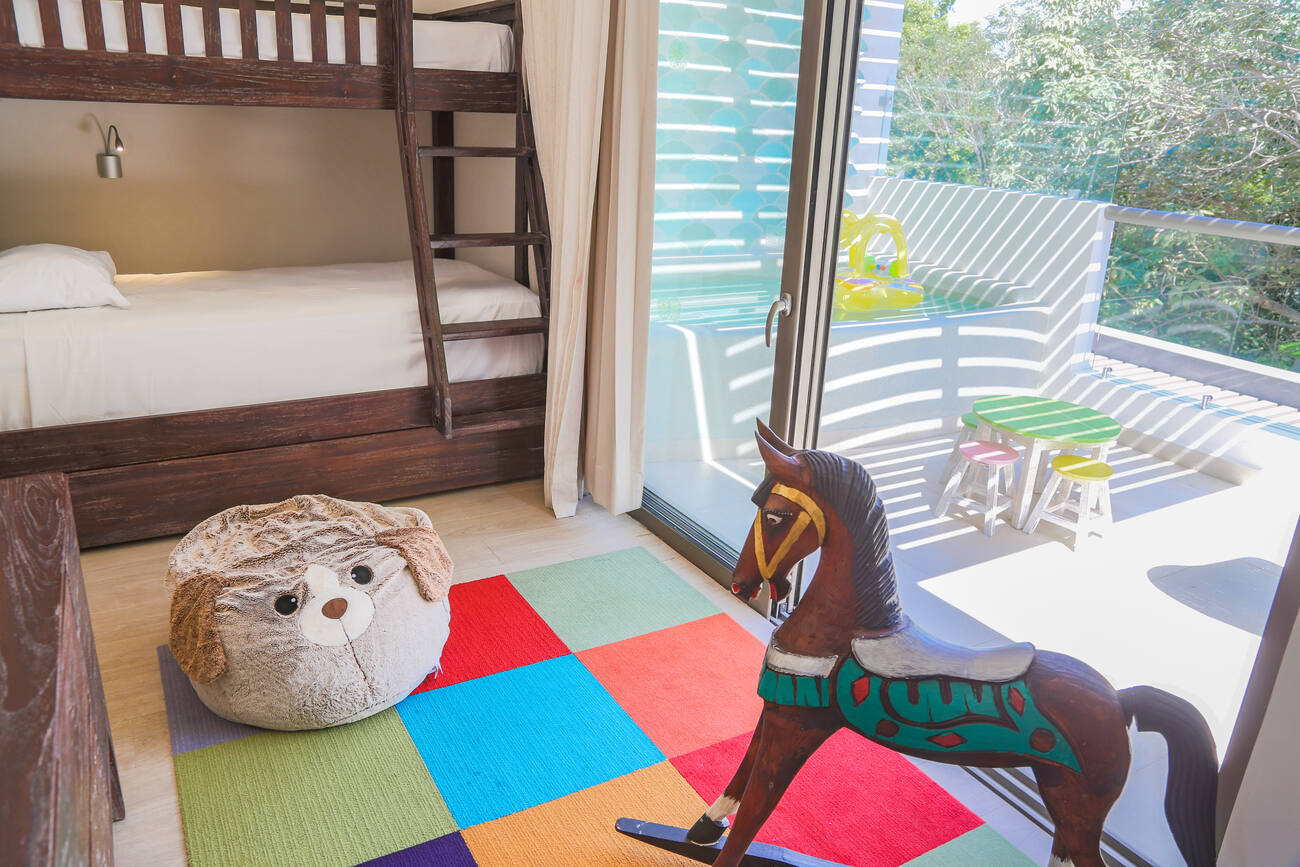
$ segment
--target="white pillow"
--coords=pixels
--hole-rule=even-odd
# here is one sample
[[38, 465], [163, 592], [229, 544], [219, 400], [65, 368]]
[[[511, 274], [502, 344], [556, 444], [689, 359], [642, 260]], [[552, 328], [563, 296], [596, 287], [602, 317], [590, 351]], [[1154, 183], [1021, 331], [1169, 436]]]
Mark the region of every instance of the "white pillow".
[[110, 255], [103, 251], [93, 252], [56, 244], [36, 244], [10, 248], [0, 253], [0, 313], [62, 308], [93, 307], [105, 305], [129, 307], [129, 303], [114, 285], [115, 265]]

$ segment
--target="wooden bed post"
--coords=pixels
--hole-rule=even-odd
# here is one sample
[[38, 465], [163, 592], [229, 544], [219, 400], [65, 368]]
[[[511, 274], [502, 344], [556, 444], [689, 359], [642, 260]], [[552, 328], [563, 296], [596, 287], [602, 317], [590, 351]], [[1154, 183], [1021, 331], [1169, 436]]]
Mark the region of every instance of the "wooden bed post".
[[[549, 320], [550, 260], [551, 256], [549, 222], [545, 201], [544, 188], [539, 159], [537, 155], [525, 78], [523, 13], [521, 0], [514, 0], [514, 34], [516, 54], [515, 67], [518, 84], [518, 106], [516, 118], [516, 146], [530, 157], [516, 165], [516, 232], [532, 231], [541, 235], [544, 240], [533, 247], [541, 316]], [[527, 250], [517, 250], [515, 265], [515, 279], [525, 285], [530, 285]]]
[[[391, 50], [395, 111], [416, 287], [431, 403], [432, 423], [445, 436], [451, 436], [452, 415], [442, 331], [436, 291], [427, 203], [421, 170], [413, 84], [414, 74], [411, 0], [392, 0]], [[390, 0], [379, 0], [380, 8]]]
[[[431, 162], [433, 197], [433, 229], [436, 234], [455, 234], [455, 160], [451, 157], [432, 157]], [[432, 111], [432, 144], [436, 147], [454, 147], [455, 113], [450, 111]], [[457, 256], [454, 248], [434, 250], [434, 257], [452, 259]]]

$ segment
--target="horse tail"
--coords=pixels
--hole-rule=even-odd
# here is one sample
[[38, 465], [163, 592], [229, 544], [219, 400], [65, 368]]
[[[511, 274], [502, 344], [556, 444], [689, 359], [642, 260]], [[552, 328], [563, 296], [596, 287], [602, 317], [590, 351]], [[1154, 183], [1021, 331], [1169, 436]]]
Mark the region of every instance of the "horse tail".
[[1216, 836], [1215, 831], [1218, 772], [1217, 752], [1209, 726], [1199, 712], [1188, 702], [1163, 690], [1149, 686], [1136, 686], [1119, 691], [1119, 698], [1128, 723], [1136, 719], [1139, 731], [1155, 731], [1163, 736], [1168, 746], [1169, 766], [1165, 799], [1165, 813], [1176, 843], [1189, 867], [1213, 867], [1216, 861]]

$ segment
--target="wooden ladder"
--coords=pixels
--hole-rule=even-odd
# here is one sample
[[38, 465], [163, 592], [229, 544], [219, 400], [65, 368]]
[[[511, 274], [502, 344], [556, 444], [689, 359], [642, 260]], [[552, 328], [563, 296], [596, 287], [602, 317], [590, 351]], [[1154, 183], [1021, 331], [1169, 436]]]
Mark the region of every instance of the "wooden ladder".
[[[432, 400], [432, 423], [444, 436], [541, 425], [544, 412], [543, 406], [454, 416], [444, 350], [447, 341], [549, 333], [550, 235], [541, 174], [523, 80], [522, 23], [520, 4], [516, 0], [514, 25], [515, 67], [518, 96], [514, 147], [455, 146], [454, 142], [454, 112], [432, 110], [432, 144], [423, 147], [418, 140], [417, 111], [422, 110], [413, 93], [412, 0], [393, 0], [395, 105], [400, 155], [429, 388]], [[433, 259], [455, 257], [457, 248], [515, 247], [514, 280], [530, 286], [529, 250], [532, 250], [540, 315], [536, 317], [443, 324], [440, 319]], [[456, 233], [453, 196], [455, 158], [476, 158], [511, 158], [516, 160], [513, 231], [485, 233]], [[431, 222], [422, 162], [430, 159], [433, 198]]]

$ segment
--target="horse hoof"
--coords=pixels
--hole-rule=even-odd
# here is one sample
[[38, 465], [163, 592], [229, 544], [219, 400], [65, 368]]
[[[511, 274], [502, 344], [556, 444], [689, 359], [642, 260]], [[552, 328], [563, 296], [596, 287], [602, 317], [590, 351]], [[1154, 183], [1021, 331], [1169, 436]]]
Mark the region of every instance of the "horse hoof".
[[717, 842], [730, 825], [726, 819], [716, 822], [704, 814], [692, 827], [687, 833], [687, 840], [693, 844], [708, 846]]

